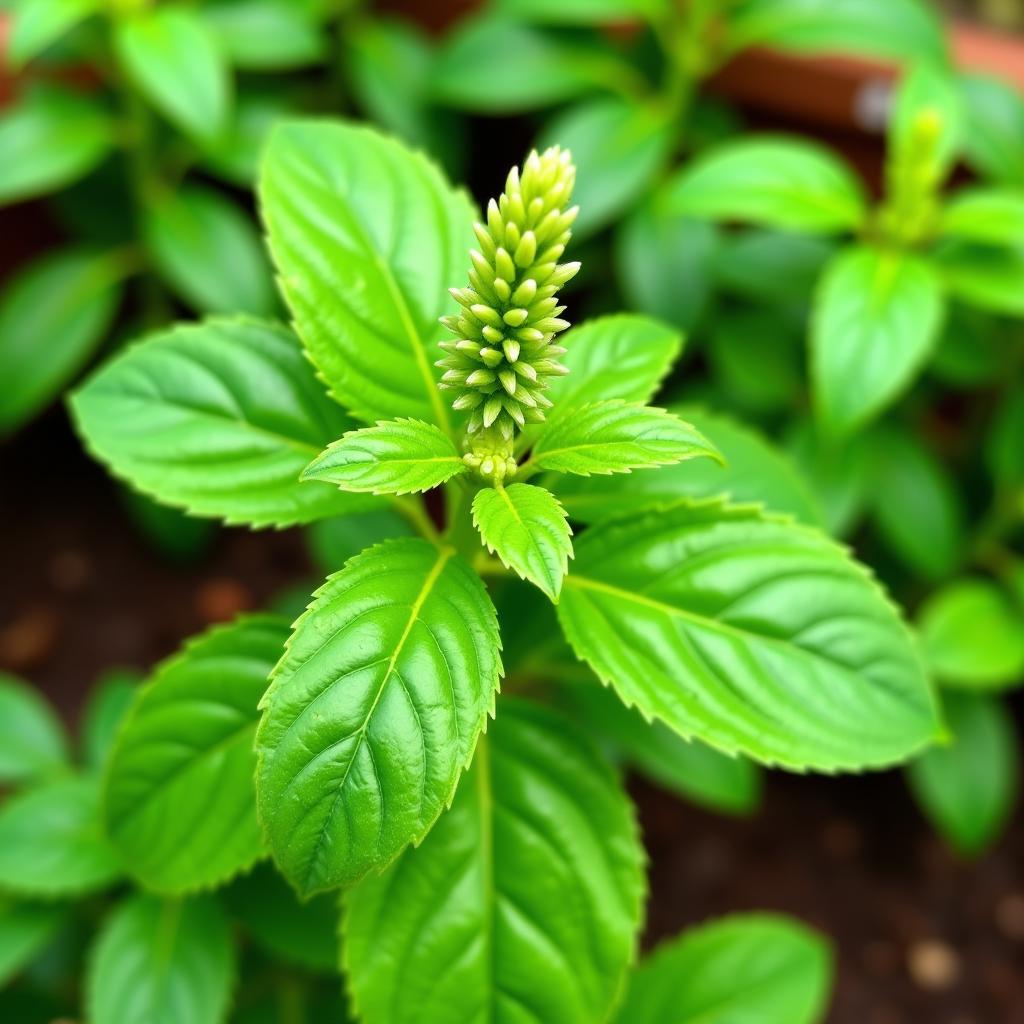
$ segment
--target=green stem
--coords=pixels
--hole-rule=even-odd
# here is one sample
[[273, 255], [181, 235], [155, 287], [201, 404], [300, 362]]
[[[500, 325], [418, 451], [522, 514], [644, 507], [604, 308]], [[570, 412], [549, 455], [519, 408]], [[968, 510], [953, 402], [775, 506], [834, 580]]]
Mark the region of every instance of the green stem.
[[395, 496], [391, 499], [394, 508], [405, 518], [419, 534], [435, 545], [439, 545], [442, 540], [422, 501], [418, 498], [401, 496]]

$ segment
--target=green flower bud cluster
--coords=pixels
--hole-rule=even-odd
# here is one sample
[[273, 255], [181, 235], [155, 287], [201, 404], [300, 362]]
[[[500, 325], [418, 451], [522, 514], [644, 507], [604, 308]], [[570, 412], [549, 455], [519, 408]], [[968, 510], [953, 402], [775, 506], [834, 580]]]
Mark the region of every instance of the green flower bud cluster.
[[458, 339], [440, 343], [446, 355], [436, 364], [445, 370], [440, 387], [455, 390], [453, 409], [471, 411], [467, 429], [467, 463], [487, 477], [500, 479], [514, 473], [513, 444], [516, 432], [530, 422], [540, 422], [551, 403], [544, 393], [551, 378], [568, 372], [558, 359], [566, 350], [553, 342], [557, 334], [571, 325], [559, 316], [566, 308], [558, 304], [557, 291], [578, 272], [579, 263], [558, 264], [568, 242], [579, 207], [567, 208], [576, 176], [569, 152], [553, 146], [542, 154], [532, 151], [520, 171], [514, 167], [508, 176], [504, 193], [488, 205], [486, 223], [473, 226], [481, 249], [470, 251], [469, 287], [450, 289], [462, 310], [440, 320]]
[[879, 220], [883, 235], [899, 244], [913, 246], [927, 239], [936, 228], [940, 207], [938, 195], [944, 175], [944, 169], [939, 157], [938, 148], [943, 128], [942, 115], [938, 110], [927, 106], [915, 115], [906, 144], [891, 156], [887, 170], [887, 199], [880, 212]]

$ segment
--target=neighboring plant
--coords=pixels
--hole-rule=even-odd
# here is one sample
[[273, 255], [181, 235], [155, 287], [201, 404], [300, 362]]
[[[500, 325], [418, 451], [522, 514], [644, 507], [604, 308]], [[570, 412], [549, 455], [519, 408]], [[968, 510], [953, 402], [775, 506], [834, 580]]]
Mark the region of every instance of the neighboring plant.
[[[105, 778], [105, 827], [133, 878], [157, 893], [182, 894], [219, 887], [268, 852], [302, 897], [343, 887], [344, 960], [355, 1009], [368, 1024], [472, 1019], [484, 1009], [503, 1020], [527, 1005], [534, 1019], [561, 1023], [607, 1021], [619, 1001], [642, 919], [643, 856], [627, 796], [590, 737], [610, 733], [624, 759], [680, 772], [686, 740], [789, 769], [839, 771], [896, 764], [941, 734], [934, 700], [908, 629], [868, 572], [821, 532], [755, 505], [726, 502], [699, 464], [722, 457], [697, 429], [672, 413], [647, 406], [682, 345], [673, 331], [644, 317], [605, 317], [568, 332], [557, 290], [577, 269], [561, 261], [571, 230], [574, 169], [564, 150], [532, 154], [474, 228], [471, 204], [425, 157], [365, 127], [297, 120], [274, 130], [261, 171], [260, 198], [273, 259], [298, 335], [267, 320], [218, 318], [149, 336], [109, 361], [72, 397], [72, 412], [86, 444], [113, 472], [162, 502], [229, 522], [278, 527], [393, 506], [419, 536], [384, 539], [339, 565], [292, 628], [229, 626], [185, 650], [182, 666], [210, 650], [217, 668], [159, 673], [140, 695], [120, 732]], [[573, 537], [558, 493], [591, 476], [629, 482], [596, 523]], [[817, 1019], [821, 970], [779, 1004], [779, 1024]], [[666, 501], [633, 485], [695, 470], [695, 497]], [[638, 972], [629, 1004], [655, 1005], [664, 966], [686, 946]], [[468, 288], [454, 288], [455, 313], [445, 290], [458, 279], [475, 232]], [[755, 451], [757, 442], [733, 427], [728, 449]], [[566, 642], [583, 664], [563, 680]], [[267, 659], [280, 656], [263, 694]]]

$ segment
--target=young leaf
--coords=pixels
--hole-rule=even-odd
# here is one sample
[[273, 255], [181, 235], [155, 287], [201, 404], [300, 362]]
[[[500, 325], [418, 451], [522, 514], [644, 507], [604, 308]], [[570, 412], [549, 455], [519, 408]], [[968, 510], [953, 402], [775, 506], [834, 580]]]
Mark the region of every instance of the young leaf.
[[106, 888], [122, 873], [116, 854], [103, 835], [100, 823], [98, 781], [90, 778], [67, 777], [45, 783], [12, 797], [0, 807], [0, 887], [14, 893], [31, 896], [52, 897], [83, 894]]
[[228, 910], [239, 922], [248, 935], [273, 957], [308, 970], [336, 975], [340, 962], [338, 934], [338, 900], [333, 894], [323, 894], [302, 902], [271, 864], [258, 864], [251, 873], [237, 879], [222, 893]]
[[911, 762], [907, 769], [909, 783], [921, 808], [950, 844], [963, 855], [979, 854], [996, 838], [1009, 817], [1017, 796], [1020, 758], [1019, 744], [1013, 719], [997, 699], [984, 695], [950, 693], [944, 696], [943, 705], [952, 740], [949, 746], [933, 748]]
[[450, 301], [446, 289], [460, 277], [472, 236], [473, 211], [463, 192], [453, 190], [426, 157], [367, 127], [296, 120], [276, 127], [267, 149], [260, 184], [260, 198], [273, 256], [299, 335], [335, 397], [356, 416], [369, 422], [403, 416], [425, 420], [448, 430], [448, 409], [436, 385], [441, 371], [435, 371], [436, 345], [447, 334], [438, 321]]
[[96, 1024], [133, 1024], [142, 1020], [152, 1024], [219, 1024], [227, 1013], [235, 958], [229, 926], [217, 902], [209, 896], [167, 902], [141, 893], [118, 905], [104, 923], [90, 956], [86, 985], [87, 1018]]
[[104, 675], [95, 685], [83, 712], [80, 729], [82, 758], [86, 767], [92, 769], [102, 769], [111, 751], [118, 730], [125, 719], [143, 678], [141, 674], [131, 670], [112, 670]]
[[579, 169], [573, 199], [581, 209], [572, 229], [580, 237], [588, 236], [615, 219], [648, 189], [667, 161], [676, 137], [676, 125], [658, 108], [616, 97], [602, 97], [586, 101], [561, 113], [542, 132], [539, 146], [558, 145], [570, 150]]
[[333, 443], [304, 470], [302, 478], [335, 484], [344, 491], [398, 494], [427, 491], [466, 471], [467, 467], [451, 439], [438, 426], [411, 419], [380, 421], [376, 426], [349, 432]]
[[761, 778], [759, 767], [744, 757], [726, 755], [698, 741], [687, 741], [659, 721], [646, 721], [635, 708], [629, 708], [608, 688], [591, 679], [558, 687], [557, 698], [562, 706], [568, 705], [593, 735], [601, 738], [625, 763], [661, 786], [696, 804], [729, 814], [743, 815], [755, 810], [760, 798]]
[[822, 938], [800, 924], [778, 915], [760, 913], [731, 916], [687, 931], [677, 939], [656, 949], [634, 973], [615, 1021], [619, 1024], [704, 1024], [749, 1021], [759, 1024], [815, 1024], [822, 1019], [827, 1004], [832, 973], [830, 949]]
[[146, 210], [143, 230], [146, 244], [158, 272], [185, 302], [204, 313], [270, 315], [278, 308], [269, 266], [258, 234], [247, 216], [219, 192], [204, 187], [188, 186], [165, 196]]
[[975, 187], [962, 190], [955, 195], [943, 210], [939, 227], [940, 232], [945, 236], [984, 244], [1018, 246], [1024, 236], [1024, 194], [1009, 188], [995, 188]]
[[642, 203], [621, 221], [615, 236], [614, 259], [620, 287], [630, 307], [663, 320], [682, 330], [691, 330], [706, 309], [712, 294], [714, 256], [720, 241], [716, 227], [705, 221], [679, 216], [666, 212], [659, 192]]
[[226, 128], [230, 105], [230, 81], [226, 61], [214, 35], [197, 11], [181, 5], [168, 5], [145, 10], [117, 20], [114, 41], [117, 56], [125, 72], [142, 94], [174, 124], [188, 134], [207, 139], [214, 137]]
[[628, 477], [604, 477], [551, 479], [551, 485], [574, 521], [586, 523], [599, 523], [633, 514], [686, 497], [702, 498], [727, 495], [737, 502], [762, 502], [769, 510], [789, 514], [810, 525], [821, 525], [821, 512], [806, 482], [786, 456], [754, 431], [724, 416], [711, 414], [695, 407], [675, 406], [671, 411], [696, 428], [724, 458], [724, 465], [716, 459], [695, 460]]
[[606, 86], [608, 81], [632, 71], [611, 52], [590, 42], [572, 41], [490, 13], [485, 13], [465, 20], [449, 35], [440, 49], [433, 69], [432, 92], [435, 99], [460, 109], [493, 114], [522, 112], [552, 105]]
[[36, 958], [51, 942], [67, 919], [67, 908], [40, 903], [16, 903], [0, 896], [0, 988], [5, 988], [13, 977]]
[[933, 595], [920, 612], [919, 627], [926, 664], [938, 679], [952, 686], [983, 690], [998, 690], [1024, 681], [1024, 615], [995, 584], [980, 578], [965, 578], [950, 584]]
[[114, 473], [159, 500], [196, 514], [257, 526], [283, 526], [368, 507], [373, 498], [346, 496], [327, 486], [300, 483], [300, 472], [327, 444], [352, 426], [352, 421], [326, 397], [293, 334], [271, 322], [240, 318], [208, 320], [201, 324], [167, 329], [129, 348], [100, 368], [72, 397], [71, 404], [77, 427], [92, 452], [109, 465]]
[[965, 108], [965, 120], [971, 129], [964, 134], [963, 147], [967, 162], [984, 176], [1016, 188], [1024, 178], [1024, 101], [1015, 88], [1002, 79], [983, 75], [969, 74], [961, 76], [960, 82]]
[[121, 729], [105, 775], [104, 812], [107, 832], [134, 877], [151, 891], [174, 894], [215, 886], [256, 862], [265, 849], [257, 820], [253, 782], [256, 760], [253, 745], [259, 715], [258, 705], [288, 635], [288, 622], [276, 616], [251, 616], [214, 629], [187, 644], [182, 652], [163, 664], [139, 693]]
[[257, 735], [259, 812], [279, 867], [301, 895], [353, 883], [371, 870], [384, 868], [405, 846], [422, 838], [449, 802], [493, 703], [501, 671], [496, 613], [478, 576], [448, 548], [439, 550], [419, 539], [387, 541], [351, 560], [316, 593], [314, 602], [298, 622], [263, 702], [264, 715]]
[[894, 98], [888, 129], [890, 161], [911, 164], [925, 155], [920, 152], [922, 118], [927, 118], [927, 132], [935, 136], [927, 140], [938, 183], [946, 177], [958, 155], [964, 126], [962, 97], [953, 74], [945, 65], [945, 61], [935, 62], [924, 60], [917, 63], [901, 80]]
[[419, 848], [410, 849], [382, 876], [369, 878], [345, 896], [344, 954], [356, 1005], [365, 1024], [463, 1023], [471, 1021], [536, 1021], [587, 1024], [607, 1018], [633, 953], [643, 894], [643, 858], [629, 802], [603, 760], [571, 723], [541, 708], [505, 698], [498, 719], [481, 740], [473, 766], [461, 783], [453, 803]]
[[767, 136], [747, 138], [725, 144], [695, 160], [675, 177], [668, 189], [666, 203], [673, 212], [683, 215], [746, 221], [777, 228], [816, 233], [832, 233], [854, 230], [862, 225], [867, 211], [863, 189], [852, 171], [835, 155], [814, 143], [800, 139]]
[[908, 630], [866, 571], [824, 535], [749, 506], [685, 502], [585, 531], [577, 546], [577, 559], [557, 612], [571, 646], [626, 703], [662, 720], [685, 737], [695, 736], [720, 750], [795, 769], [852, 770], [894, 763], [919, 750], [938, 735], [936, 708]]
[[[547, 393], [559, 417], [567, 416], [585, 405], [602, 400], [620, 399], [629, 402], [645, 403], [652, 398], [683, 347], [683, 337], [677, 330], [653, 318], [634, 314], [619, 314], [589, 320], [582, 326], [571, 330], [565, 337], [567, 352], [559, 359], [569, 371], [567, 375], [552, 379]], [[528, 428], [524, 436], [533, 439], [537, 432]]]
[[836, 434], [849, 432], [892, 402], [912, 381], [936, 343], [944, 312], [941, 283], [931, 266], [920, 258], [900, 252], [859, 246], [843, 250], [827, 268], [817, 297], [811, 331], [811, 365], [817, 408], [826, 426]]
[[477, 492], [472, 505], [473, 520], [489, 550], [497, 554], [503, 563], [522, 578], [535, 584], [553, 601], [557, 602], [572, 551], [571, 533], [564, 510], [555, 497], [543, 487], [522, 483], [515, 483], [508, 487], [484, 488]]
[[104, 337], [112, 323], [118, 304], [117, 280], [122, 270], [116, 257], [77, 249], [67, 249], [54, 252], [31, 264], [11, 281], [0, 299], [0, 377], [4, 382], [4, 399], [0, 407], [0, 434], [9, 432], [51, 400], [76, 375]]
[[112, 146], [114, 139], [114, 122], [102, 105], [94, 99], [50, 87], [35, 86], [0, 116], [0, 152], [4, 153], [0, 166], [0, 206], [57, 190], [72, 183], [96, 166]]
[[859, 54], [870, 57], [930, 59], [942, 62], [948, 57], [948, 50], [942, 22], [923, 0], [740, 0], [730, 10], [726, 20], [728, 45], [733, 53], [757, 45], [804, 53], [836, 52]]
[[60, 723], [50, 706], [37, 691], [12, 676], [0, 672], [0, 786], [21, 785], [59, 773], [66, 767], [68, 759], [67, 743]]
[[633, 469], [666, 465], [701, 457], [722, 461], [717, 449], [692, 426], [664, 410], [618, 400], [609, 400], [580, 407], [568, 415], [553, 415], [549, 424], [541, 433], [531, 455], [530, 464], [535, 469], [586, 476], [628, 472]]
[[942, 579], [955, 571], [961, 560], [964, 546], [964, 512], [962, 499], [950, 472], [919, 439], [892, 429], [877, 431], [873, 439], [872, 484], [870, 493], [874, 518], [880, 534], [890, 549], [907, 567], [930, 580]]
[[316, 15], [310, 5], [290, 0], [206, 0], [200, 13], [204, 22], [209, 27], [222, 50], [237, 68], [258, 71], [277, 71], [302, 67], [319, 62], [327, 53], [326, 37], [319, 28]]
[[7, 45], [7, 58], [12, 68], [16, 69], [40, 54], [100, 8], [100, 0], [20, 0], [15, 9]]

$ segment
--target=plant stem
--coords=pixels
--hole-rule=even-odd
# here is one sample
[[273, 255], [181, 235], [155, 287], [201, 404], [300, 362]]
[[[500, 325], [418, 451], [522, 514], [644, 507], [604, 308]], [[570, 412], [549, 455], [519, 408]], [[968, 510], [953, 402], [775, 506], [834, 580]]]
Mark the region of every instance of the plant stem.
[[413, 527], [419, 534], [435, 545], [439, 545], [441, 540], [440, 535], [421, 500], [416, 497], [394, 496], [391, 501], [394, 507]]

